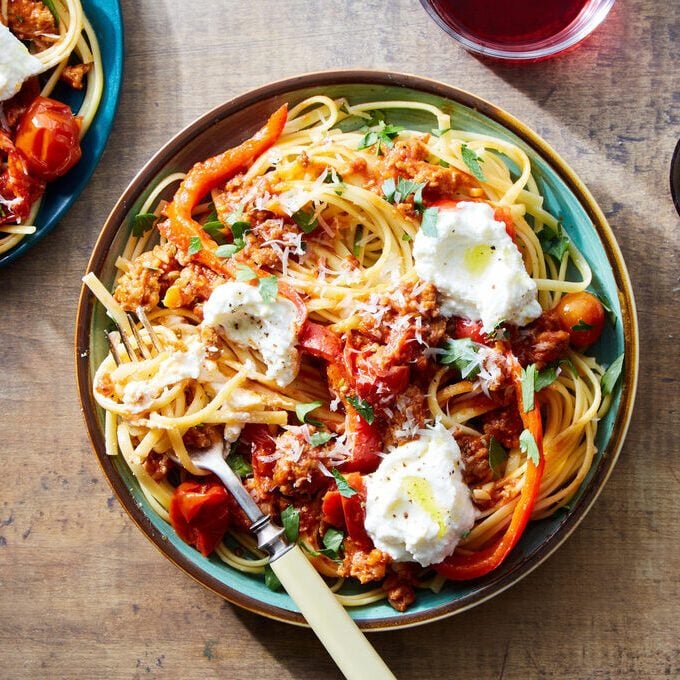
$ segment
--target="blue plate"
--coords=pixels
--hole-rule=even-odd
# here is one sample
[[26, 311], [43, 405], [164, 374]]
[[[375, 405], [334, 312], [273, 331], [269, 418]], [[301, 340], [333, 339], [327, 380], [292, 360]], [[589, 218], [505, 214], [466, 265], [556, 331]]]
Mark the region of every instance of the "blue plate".
[[[118, 0], [82, 0], [83, 9], [98, 38], [103, 64], [104, 84], [101, 102], [93, 122], [82, 142], [82, 157], [76, 166], [63, 177], [47, 186], [40, 210], [35, 220], [36, 232], [23, 238], [17, 246], [0, 255], [0, 267], [6, 266], [32, 247], [54, 228], [82, 191], [94, 171], [104, 150], [114, 121], [122, 80], [123, 58], [123, 27], [121, 9]], [[79, 104], [82, 96], [59, 92], [56, 97], [76, 108]]]
[[[614, 391], [611, 409], [598, 425], [596, 444], [599, 451], [585, 480], [571, 501], [570, 509], [531, 523], [506, 561], [492, 573], [474, 581], [447, 584], [440, 592], [419, 591], [416, 603], [405, 613], [399, 613], [383, 601], [350, 610], [352, 615], [363, 629], [385, 629], [411, 626], [445, 617], [477, 605], [516, 583], [549, 556], [568, 537], [589, 510], [612, 471], [631, 417], [638, 372], [638, 331], [632, 288], [615, 238], [600, 208], [575, 174], [548, 144], [515, 118], [490, 103], [445, 84], [408, 75], [370, 71], [342, 71], [306, 75], [271, 84], [222, 105], [198, 119], [161, 149], [133, 180], [106, 221], [86, 271], [93, 271], [108, 288], [112, 285], [116, 261], [128, 238], [131, 218], [159, 179], [242, 141], [260, 127], [268, 115], [286, 101], [292, 106], [307, 97], [321, 93], [333, 97], [347, 97], [352, 103], [375, 100], [407, 99], [436, 105], [451, 114], [454, 127], [495, 136], [519, 145], [529, 156], [535, 178], [549, 211], [559, 216], [569, 236], [590, 264], [593, 272], [593, 289], [608, 299], [618, 318], [616, 327], [608, 326], [592, 352], [606, 366], [625, 353], [624, 372]], [[81, 403], [92, 444], [110, 484], [133, 520], [165, 555], [199, 582], [242, 607], [279, 620], [300, 624], [305, 622], [287, 593], [268, 590], [261, 576], [240, 573], [214, 557], [206, 558], [182, 541], [151, 508], [122, 457], [105, 455], [103, 414], [94, 401], [91, 388], [94, 371], [108, 352], [104, 332], [110, 321], [89, 292], [83, 288], [79, 305], [75, 354]], [[425, 131], [432, 127], [431, 115], [412, 110], [390, 110], [389, 122]]]

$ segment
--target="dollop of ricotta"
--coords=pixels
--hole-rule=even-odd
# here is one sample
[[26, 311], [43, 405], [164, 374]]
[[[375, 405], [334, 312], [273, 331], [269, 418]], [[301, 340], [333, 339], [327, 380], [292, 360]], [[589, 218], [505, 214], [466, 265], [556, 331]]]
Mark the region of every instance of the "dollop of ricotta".
[[502, 321], [522, 326], [539, 317], [542, 311], [537, 299], [537, 286], [526, 271], [520, 252], [507, 233], [503, 222], [495, 220], [493, 207], [484, 202], [460, 202], [453, 208], [439, 210], [435, 237], [419, 231], [414, 240], [413, 252], [416, 271], [420, 278], [433, 284], [439, 292], [441, 313], [446, 316], [459, 316], [474, 320], [481, 320], [484, 332], [490, 332]]
[[266, 376], [282, 387], [291, 383], [297, 375], [299, 368], [299, 353], [296, 347], [298, 342], [297, 327], [297, 310], [292, 302], [280, 296], [274, 302], [264, 303], [257, 288], [244, 282], [231, 281], [216, 287], [203, 307], [204, 325], [213, 327], [230, 341], [238, 345], [256, 350], [260, 355], [267, 368]]
[[22, 84], [29, 78], [40, 73], [44, 70], [41, 62], [31, 54], [21, 41], [16, 38], [6, 26], [0, 23], [0, 101], [4, 101], [14, 96], [20, 89]]
[[424, 566], [438, 563], [451, 554], [462, 537], [473, 527], [476, 515], [469, 489], [462, 479], [460, 450], [454, 438], [444, 426], [438, 423], [432, 427], [421, 430], [417, 439], [399, 446], [385, 455], [377, 470], [366, 478], [366, 513], [365, 526], [376, 547], [390, 555], [394, 561], [415, 561]]

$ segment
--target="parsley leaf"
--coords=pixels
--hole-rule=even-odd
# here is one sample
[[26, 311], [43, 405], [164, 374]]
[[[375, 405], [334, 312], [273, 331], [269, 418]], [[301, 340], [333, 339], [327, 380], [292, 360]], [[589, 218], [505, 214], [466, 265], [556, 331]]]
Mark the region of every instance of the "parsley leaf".
[[226, 220], [231, 229], [234, 239], [240, 239], [244, 237], [245, 233], [251, 229], [251, 225], [249, 221], [243, 217], [243, 211], [241, 207], [238, 210], [231, 213], [227, 216]]
[[317, 420], [309, 418], [308, 414], [323, 405], [322, 401], [318, 400], [310, 403], [298, 403], [295, 408], [296, 414], [300, 422], [307, 423], [317, 426], [322, 426], [322, 424]]
[[279, 590], [281, 587], [281, 583], [269, 564], [264, 566], [264, 575], [265, 583], [268, 588], [273, 591]]
[[564, 359], [559, 360], [558, 364], [559, 366], [566, 365], [570, 370], [574, 378], [578, 377], [578, 372], [575, 366], [571, 360], [567, 358], [562, 358]]
[[331, 183], [329, 184], [338, 183], [342, 183], [342, 178], [340, 174], [333, 168], [327, 168], [327, 173], [324, 179], [324, 183]]
[[257, 278], [257, 274], [253, 270], [253, 269], [244, 264], [238, 263], [236, 266], [236, 279], [239, 281], [250, 281]]
[[409, 242], [413, 240], [411, 236], [406, 232], [405, 231], [402, 235], [401, 240], [404, 241], [409, 241]]
[[527, 454], [528, 458], [532, 461], [534, 465], [538, 465], [540, 461], [540, 455], [537, 444], [532, 433], [528, 429], [524, 429], [520, 435], [519, 439], [521, 451]]
[[59, 25], [59, 15], [54, 4], [53, 0], [42, 0], [42, 3], [45, 5], [52, 15], [54, 19], [55, 25], [57, 28]]
[[304, 233], [310, 233], [316, 229], [318, 225], [318, 221], [311, 212], [307, 212], [301, 209], [292, 215], [293, 219], [299, 227]]
[[297, 540], [299, 535], [300, 513], [298, 509], [291, 505], [288, 505], [281, 513], [281, 520], [287, 540], [291, 543], [295, 543]]
[[344, 532], [333, 527], [329, 527], [322, 539], [326, 550], [322, 551], [329, 557], [334, 558], [338, 556], [344, 537]]
[[[378, 130], [371, 130], [365, 127], [365, 135], [357, 149], [360, 150], [376, 146], [376, 154], [381, 154], [381, 145], [385, 145], [388, 149], [393, 146], [393, 140], [404, 128], [401, 126], [389, 124], [385, 124], [384, 120], [380, 120], [377, 125]], [[371, 123], [375, 126], [372, 119]]]
[[430, 207], [423, 210], [421, 222], [421, 229], [428, 237], [436, 237], [438, 233], [437, 230], [438, 212], [439, 214], [438, 208], [434, 207]]
[[244, 478], [252, 473], [252, 466], [241, 454], [237, 453], [231, 452], [227, 458], [227, 462], [232, 469], [240, 478]]
[[441, 167], [448, 168], [450, 167], [450, 164], [446, 161], [443, 159], [439, 159], [439, 164]]
[[448, 128], [442, 129], [434, 128], [436, 129], [431, 129], [430, 132], [433, 136], [437, 137], [441, 137], [448, 132], [452, 130], [451, 126]]
[[310, 436], [310, 442], [312, 446], [317, 447], [321, 446], [326, 443], [331, 439], [333, 435], [327, 432], [316, 432]]
[[479, 158], [476, 152], [467, 146], [464, 142], [461, 146], [461, 154], [464, 162], [474, 176], [474, 177], [483, 182], [486, 181], [485, 177], [481, 169], [480, 164], [483, 160]]
[[557, 231], [553, 232], [548, 228], [544, 227], [537, 235], [539, 242], [544, 253], [553, 257], [560, 263], [569, 249], [569, 239], [563, 235], [562, 227], [558, 224]]
[[455, 366], [461, 373], [461, 377], [465, 379], [471, 379], [478, 375], [481, 369], [478, 353], [480, 346], [469, 338], [461, 338], [459, 339], [449, 340], [444, 347], [444, 354], [441, 355], [439, 360], [442, 364]]
[[586, 331], [590, 330], [594, 327], [581, 319], [580, 318], [578, 322], [576, 325], [572, 326], [572, 330], [577, 331]]
[[534, 409], [534, 397], [536, 373], [537, 373], [535, 364], [531, 364], [525, 369], [521, 369], [521, 381], [522, 403], [524, 412], [527, 413]]
[[488, 462], [493, 474], [494, 479], [499, 479], [501, 475], [500, 467], [504, 464], [508, 457], [508, 453], [498, 440], [495, 437], [491, 436], [489, 441], [488, 452]]
[[344, 497], [349, 498], [356, 495], [357, 491], [351, 487], [345, 477], [334, 467], [332, 470], [333, 477], [335, 478], [337, 487], [340, 495]]
[[152, 228], [157, 220], [158, 219], [156, 215], [152, 213], [139, 213], [132, 218], [132, 235], [136, 237], [140, 237]]
[[190, 238], [188, 250], [188, 254], [191, 255], [195, 254], [201, 251], [203, 247], [200, 237], [194, 236]]
[[278, 291], [278, 281], [276, 275], [260, 278], [258, 284], [258, 289], [263, 302], [268, 303], [272, 303], [277, 299]]
[[534, 385], [535, 392], [539, 392], [554, 382], [557, 378], [557, 370], [554, 366], [550, 366], [542, 371], [538, 371], [535, 376]]
[[612, 327], [616, 327], [617, 321], [617, 317], [608, 298], [599, 292], [596, 296], [597, 296], [601, 303], [607, 315], [609, 321]]
[[604, 396], [612, 393], [621, 374], [623, 365], [624, 354], [622, 354], [616, 359], [615, 359], [603, 375], [601, 379], [602, 392]]
[[374, 421], [374, 411], [370, 404], [357, 396], [351, 396], [347, 398], [348, 402], [352, 405], [359, 414], [370, 426]]
[[223, 234], [224, 225], [218, 220], [206, 221], [202, 226], [203, 230], [214, 240], [219, 244], [224, 244], [224, 232]]
[[215, 251], [215, 256], [222, 258], [228, 258], [243, 249], [246, 245], [244, 239], [235, 239], [233, 243], [219, 246]]
[[427, 182], [419, 183], [404, 179], [400, 177], [396, 184], [392, 178], [385, 181], [382, 186], [383, 193], [387, 201], [395, 204], [402, 203], [410, 194], [414, 194], [414, 204], [417, 209], [422, 209], [422, 192]]

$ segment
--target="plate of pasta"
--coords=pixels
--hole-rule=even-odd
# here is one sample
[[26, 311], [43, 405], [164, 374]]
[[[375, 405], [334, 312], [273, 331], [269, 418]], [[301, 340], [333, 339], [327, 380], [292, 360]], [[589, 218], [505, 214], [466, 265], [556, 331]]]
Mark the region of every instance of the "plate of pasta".
[[0, 5], [0, 267], [8, 264], [34, 245], [54, 228], [84, 187], [101, 157], [113, 123], [121, 83], [123, 55], [122, 20], [119, 3], [93, 0], [11, 0]]
[[[107, 220], [90, 260], [79, 304], [76, 355], [79, 390], [90, 438], [103, 470], [129, 515], [166, 556], [204, 585], [236, 604], [270, 617], [298, 624], [305, 622], [248, 534], [248, 521], [218, 481], [192, 466], [190, 451], [222, 442], [226, 459], [256, 501], [302, 549], [358, 623], [367, 630], [411, 626], [462, 611], [502, 591], [530, 572], [561, 544], [587, 512], [613, 468], [630, 419], [637, 378], [637, 323], [629, 278], [612, 232], [586, 187], [547, 144], [512, 116], [471, 94], [431, 80], [395, 73], [345, 71], [314, 74], [272, 84], [229, 102], [202, 117], [162, 148], [133, 181]], [[137, 360], [131, 360], [113, 322], [136, 337]]]

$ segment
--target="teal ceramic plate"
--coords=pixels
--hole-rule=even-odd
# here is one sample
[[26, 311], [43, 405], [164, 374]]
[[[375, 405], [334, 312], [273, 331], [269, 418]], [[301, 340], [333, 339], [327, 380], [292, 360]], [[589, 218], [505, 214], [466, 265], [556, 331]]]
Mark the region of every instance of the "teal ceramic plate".
[[[608, 327], [595, 349], [598, 359], [607, 365], [625, 351], [624, 373], [608, 415], [600, 423], [597, 437], [598, 457], [567, 512], [557, 512], [553, 517], [530, 524], [521, 541], [501, 567], [488, 576], [473, 582], [447, 584], [440, 593], [419, 591], [417, 601], [406, 613], [400, 614], [383, 602], [351, 610], [352, 615], [364, 629], [383, 629], [410, 626], [448, 616], [482, 602], [517, 582], [551, 554], [570, 534], [593, 503], [611, 471], [621, 447], [631, 414], [637, 377], [638, 353], [636, 316], [630, 282], [618, 247], [601, 211], [579, 179], [543, 140], [507, 113], [470, 94], [438, 82], [400, 74], [359, 71], [344, 71], [312, 74], [271, 84], [224, 104], [193, 123], [158, 152], [133, 181], [111, 213], [96, 244], [89, 266], [108, 286], [112, 283], [114, 263], [128, 236], [130, 217], [137, 213], [150, 188], [162, 177], [177, 170], [187, 170], [192, 164], [237, 143], [252, 134], [283, 101], [292, 105], [316, 93], [348, 98], [352, 103], [380, 99], [408, 99], [432, 103], [451, 113], [454, 127], [490, 134], [517, 143], [529, 154], [536, 179], [550, 211], [558, 216], [574, 242], [589, 261], [593, 271], [593, 288], [608, 297], [619, 320], [615, 328]], [[90, 387], [94, 371], [106, 353], [104, 330], [108, 323], [100, 305], [94, 305], [93, 297], [84, 289], [80, 297], [76, 344], [76, 359], [80, 396], [92, 444], [109, 481], [131, 517], [164, 554], [196, 580], [232, 602], [263, 615], [297, 624], [305, 623], [286, 593], [269, 591], [262, 579], [238, 573], [215, 559], [205, 558], [177, 538], [170, 527], [150, 510], [132, 475], [119, 457], [107, 457], [104, 450], [102, 413], [96, 408]], [[391, 121], [424, 130], [432, 128], [432, 119], [416, 111], [394, 111]]]
[[[35, 221], [36, 232], [22, 239], [17, 246], [0, 255], [0, 267], [9, 264], [51, 232], [82, 191], [94, 171], [105, 148], [114, 120], [122, 79], [123, 57], [123, 26], [120, 6], [118, 0], [82, 0], [83, 8], [98, 38], [104, 70], [104, 85], [101, 102], [92, 124], [82, 142], [82, 157], [78, 164], [62, 178], [48, 185], [38, 214]], [[79, 106], [82, 95], [71, 92], [60, 91], [58, 98], [68, 102], [73, 107]]]

